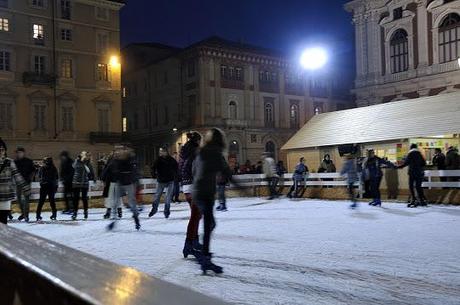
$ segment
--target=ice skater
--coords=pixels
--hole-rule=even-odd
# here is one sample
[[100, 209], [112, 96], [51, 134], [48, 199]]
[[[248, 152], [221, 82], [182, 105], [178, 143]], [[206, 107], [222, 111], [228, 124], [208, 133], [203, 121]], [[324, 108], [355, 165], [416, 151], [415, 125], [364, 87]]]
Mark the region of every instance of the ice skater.
[[84, 215], [84, 219], [88, 219], [88, 201], [89, 181], [94, 179], [94, 173], [93, 168], [90, 161], [90, 154], [83, 150], [74, 162], [73, 166], [74, 170], [74, 174], [72, 183], [73, 191], [73, 196], [74, 210], [73, 209], [72, 221], [77, 219], [80, 197], [83, 201]]
[[358, 207], [358, 205], [355, 194], [354, 189], [354, 184], [358, 181], [359, 181], [357, 169], [357, 162], [356, 157], [352, 154], [351, 153], [344, 156], [346, 160], [345, 161], [342, 169], [340, 173], [342, 176], [346, 176], [347, 182], [347, 187], [350, 201], [352, 202], [350, 206], [350, 208], [354, 209]]
[[40, 195], [38, 204], [36, 212], [36, 218], [37, 222], [42, 221], [41, 213], [42, 209], [47, 197], [48, 197], [49, 201], [52, 211], [51, 220], [57, 220], [57, 213], [55, 199], [55, 195], [57, 191], [58, 187], [58, 171], [53, 162], [53, 159], [50, 157], [46, 157], [43, 162], [43, 166], [39, 169], [38, 173], [40, 185]]
[[229, 182], [231, 177], [230, 177], [226, 175], [222, 175], [220, 172], [217, 176], [217, 197], [219, 204], [217, 208], [215, 209], [218, 211], [225, 212], [227, 211], [226, 198], [226, 187]]
[[275, 161], [269, 152], [265, 152], [262, 156], [263, 162], [263, 174], [266, 181], [269, 192], [269, 196], [268, 200], [272, 200], [278, 197], [278, 193], [276, 189], [279, 181], [279, 177], [277, 174]]
[[186, 237], [183, 250], [183, 255], [186, 259], [190, 254], [198, 258], [201, 256], [202, 246], [199, 242], [198, 230], [201, 217], [201, 213], [198, 207], [192, 199], [192, 192], [193, 176], [192, 169], [194, 161], [199, 151], [201, 136], [198, 132], [189, 132], [187, 135], [187, 141], [180, 150], [179, 161], [179, 170], [182, 188], [182, 190], [189, 205], [191, 212], [187, 228]]
[[224, 133], [219, 129], [213, 128], [207, 132], [204, 140], [204, 144], [199, 153], [195, 161], [194, 167], [193, 196], [193, 200], [200, 209], [203, 216], [204, 224], [203, 249], [199, 262], [201, 266], [201, 270], [205, 273], [210, 270], [218, 274], [223, 272], [223, 268], [214, 264], [211, 259], [210, 245], [212, 232], [216, 225], [214, 214], [214, 205], [216, 190], [216, 178], [217, 174], [231, 176], [231, 171], [227, 163], [224, 158], [223, 153], [226, 146], [226, 141]]
[[[293, 176], [293, 184], [290, 189], [287, 195], [288, 198], [297, 198], [299, 195], [299, 191], [302, 181], [304, 181], [306, 176], [308, 175], [309, 170], [307, 166], [305, 165], [305, 161], [304, 157], [301, 157], [298, 164], [296, 165], [295, 170]], [[294, 193], [294, 195], [291, 194]]]
[[73, 164], [74, 162], [67, 151], [63, 151], [60, 155], [60, 178], [62, 183], [64, 187], [64, 193], [65, 209], [61, 212], [64, 214], [69, 214], [69, 215], [73, 214], [74, 205], [73, 198], [72, 182], [73, 182], [74, 171]]
[[407, 207], [411, 208], [415, 208], [420, 205], [421, 206], [427, 206], [426, 200], [422, 186], [424, 175], [424, 167], [426, 166], [426, 162], [424, 158], [418, 149], [417, 144], [411, 144], [409, 153], [408, 154], [401, 165], [398, 166], [399, 170], [405, 167], [408, 167], [409, 183], [409, 187], [411, 195], [411, 200]]
[[[105, 165], [102, 171], [101, 179], [104, 183], [103, 195], [104, 199], [104, 204], [106, 208], [106, 212], [103, 216], [104, 219], [115, 219], [115, 217], [122, 218], [122, 209], [123, 201], [121, 195], [123, 194], [115, 194], [117, 179], [114, 172], [113, 173], [115, 160], [114, 155], [115, 151], [113, 151], [108, 157], [105, 161]], [[116, 209], [116, 213], [112, 214], [112, 210], [114, 213]]]

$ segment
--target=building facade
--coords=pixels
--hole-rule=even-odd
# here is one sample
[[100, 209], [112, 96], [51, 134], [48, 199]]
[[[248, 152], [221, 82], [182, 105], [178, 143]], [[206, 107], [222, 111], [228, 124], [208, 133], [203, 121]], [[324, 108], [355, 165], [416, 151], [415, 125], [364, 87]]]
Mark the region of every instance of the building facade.
[[362, 106], [453, 92], [460, 89], [460, 69], [458, 60], [460, 56], [460, 0], [354, 0], [345, 5], [346, 10], [353, 14], [353, 22], [355, 26], [357, 74], [355, 84], [355, 91], [358, 106]]
[[120, 50], [119, 33], [119, 10], [123, 5], [122, 1], [93, 0], [0, 0], [0, 135], [9, 145], [12, 151], [17, 146], [24, 146], [31, 157], [37, 159], [47, 156], [57, 156], [61, 150], [68, 150], [74, 155], [83, 150], [91, 151], [94, 156], [110, 151], [113, 143], [121, 140], [121, 69], [118, 59]]
[[350, 107], [349, 89], [343, 80], [339, 82], [332, 73], [317, 76], [313, 80], [293, 65], [286, 57], [264, 49], [229, 41], [216, 37], [212, 37], [184, 49], [180, 49], [156, 44], [134, 44], [127, 47], [122, 51], [125, 68], [123, 72], [123, 128], [136, 149], [141, 164], [150, 164], [157, 155], [158, 148], [162, 145], [169, 144], [172, 152], [178, 152], [182, 144], [186, 142], [185, 133], [191, 130], [203, 132], [210, 127], [219, 127], [227, 133], [229, 160], [233, 163], [244, 163], [247, 159], [254, 163], [259, 160], [262, 152], [267, 151], [273, 152], [278, 160], [286, 157], [280, 154], [280, 148], [303, 124], [316, 114]]

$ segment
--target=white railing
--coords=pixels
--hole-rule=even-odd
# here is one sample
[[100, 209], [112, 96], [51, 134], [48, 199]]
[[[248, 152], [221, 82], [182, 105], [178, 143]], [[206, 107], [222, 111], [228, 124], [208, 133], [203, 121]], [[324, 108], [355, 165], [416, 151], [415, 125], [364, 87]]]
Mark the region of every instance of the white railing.
[[[460, 170], [447, 170], [441, 171], [433, 170], [425, 171], [426, 181], [421, 185], [425, 188], [460, 188]], [[313, 187], [314, 186], [321, 187], [344, 187], [348, 186], [347, 181], [338, 173], [310, 173], [301, 185]], [[258, 174], [249, 174], [245, 175], [234, 175], [233, 178], [241, 187], [258, 187], [267, 185], [267, 181], [265, 181], [264, 175]], [[140, 194], [155, 194], [157, 183], [155, 179], [148, 178], [140, 180]], [[103, 184], [101, 180], [94, 182], [90, 182], [90, 189], [88, 195], [91, 197], [98, 197], [102, 196], [103, 190]], [[288, 173], [280, 177], [279, 186], [290, 186], [293, 184], [292, 177], [293, 173]], [[40, 187], [38, 181], [32, 184], [32, 199], [38, 199]], [[63, 186], [60, 182], [56, 198], [63, 198]], [[355, 184], [361, 195], [363, 190], [361, 182], [356, 182]], [[443, 178], [448, 181], [440, 181]], [[231, 184], [229, 188], [235, 188]]]

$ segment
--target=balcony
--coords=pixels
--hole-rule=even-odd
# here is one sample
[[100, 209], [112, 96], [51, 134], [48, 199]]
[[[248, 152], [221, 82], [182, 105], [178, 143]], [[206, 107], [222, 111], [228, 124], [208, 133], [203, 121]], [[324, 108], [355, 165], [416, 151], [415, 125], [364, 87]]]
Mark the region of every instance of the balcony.
[[285, 94], [289, 95], [304, 96], [305, 94], [305, 89], [303, 85], [302, 84], [290, 83], [285, 83]]
[[279, 93], [279, 86], [278, 82], [264, 82], [260, 81], [259, 84], [259, 90], [260, 92], [275, 93]]
[[48, 86], [52, 87], [55, 84], [56, 78], [54, 75], [48, 74], [41, 74], [33, 72], [24, 72], [23, 75], [23, 84], [27, 86], [36, 85], [41, 85]]
[[90, 135], [90, 142], [93, 144], [97, 143], [116, 144], [121, 142], [122, 140], [122, 133], [108, 132], [91, 132]]
[[244, 90], [245, 86], [244, 85], [244, 81], [240, 80], [234, 80], [226, 79], [222, 79], [221, 82], [221, 87], [223, 88], [236, 89], [240, 90]]

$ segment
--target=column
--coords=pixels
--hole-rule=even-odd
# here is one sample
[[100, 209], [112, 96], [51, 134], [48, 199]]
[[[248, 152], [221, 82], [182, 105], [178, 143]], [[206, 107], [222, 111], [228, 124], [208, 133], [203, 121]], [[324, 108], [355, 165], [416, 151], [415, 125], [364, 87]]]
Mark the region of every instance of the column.
[[423, 1], [418, 3], [417, 10], [417, 27], [418, 45], [413, 47], [418, 47], [418, 56], [419, 62], [414, 64], [416, 68], [421, 67], [427, 67], [429, 64], [429, 49], [428, 51], [429, 46], [428, 39], [428, 13]]

